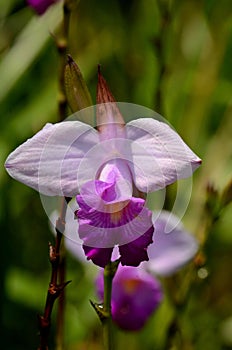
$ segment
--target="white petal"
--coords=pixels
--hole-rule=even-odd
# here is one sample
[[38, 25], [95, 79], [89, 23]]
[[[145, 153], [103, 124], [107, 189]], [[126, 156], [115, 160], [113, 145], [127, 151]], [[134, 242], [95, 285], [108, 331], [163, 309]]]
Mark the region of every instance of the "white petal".
[[201, 161], [184, 142], [178, 134], [165, 123], [149, 118], [143, 118], [131, 122], [127, 124], [127, 139], [132, 140], [131, 145], [132, 161], [130, 165], [136, 187], [141, 191], [146, 192], [152, 192], [163, 188], [179, 179], [191, 176], [193, 171], [201, 164]]
[[57, 195], [71, 197], [75, 196], [79, 191], [80, 186], [85, 182], [93, 178], [93, 173], [90, 167], [86, 168], [82, 166], [80, 172], [78, 169], [84, 156], [86, 155], [88, 151], [98, 143], [98, 136], [96, 131], [88, 125], [77, 121], [68, 121], [55, 124], [48, 124], [33, 137], [25, 142], [9, 155], [6, 161], [5, 166], [8, 172], [12, 177], [46, 195], [53, 196]]

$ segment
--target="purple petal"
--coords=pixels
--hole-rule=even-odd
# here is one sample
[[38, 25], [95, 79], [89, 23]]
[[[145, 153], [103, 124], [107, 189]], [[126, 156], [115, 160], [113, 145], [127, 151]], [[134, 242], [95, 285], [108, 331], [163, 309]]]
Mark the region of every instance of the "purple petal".
[[81, 187], [80, 194], [82, 199], [88, 206], [101, 211], [105, 211], [106, 209], [105, 205], [128, 201], [132, 196], [132, 180], [128, 165], [123, 160], [119, 159], [114, 159], [106, 164], [100, 169], [100, 173], [98, 176], [99, 180], [94, 181], [86, 183]]
[[[108, 248], [118, 244], [121, 245], [126, 244], [135, 240], [140, 237], [152, 227], [151, 213], [148, 209], [144, 207], [145, 201], [140, 198], [132, 198], [124, 203], [121, 202], [108, 205], [104, 208], [101, 204], [97, 205], [95, 201], [96, 197], [94, 195], [93, 198], [94, 208], [87, 205], [84, 198], [78, 194], [77, 199], [80, 208], [78, 211], [79, 231], [79, 235], [86, 245], [98, 248]], [[87, 183], [85, 187], [91, 187], [91, 183]], [[102, 211], [94, 209], [99, 207]]]
[[191, 234], [184, 230], [182, 225], [177, 217], [170, 213], [165, 211], [162, 211], [158, 218], [154, 222], [155, 229], [154, 240], [153, 244], [148, 247], [148, 251], [149, 261], [143, 264], [148, 268], [148, 270], [162, 276], [169, 275], [173, 274], [186, 264], [193, 258], [196, 253], [198, 249], [198, 244], [195, 238]]
[[[68, 121], [52, 125], [48, 124], [33, 137], [25, 142], [9, 155], [6, 161], [5, 166], [10, 176], [46, 195], [53, 196], [63, 196], [72, 197], [77, 194], [82, 183], [93, 179], [96, 171], [90, 166], [86, 168], [80, 165], [84, 157], [89, 150], [98, 143], [98, 136], [96, 131], [86, 124], [76, 121]], [[98, 157], [101, 158], [101, 153]]]
[[32, 8], [40, 15], [41, 15], [46, 12], [47, 8], [51, 6], [53, 4], [59, 1], [60, 0], [27, 0], [28, 5]]
[[[112, 317], [114, 322], [121, 328], [125, 330], [135, 331], [141, 329], [145, 324], [153, 312], [156, 310], [162, 299], [162, 291], [160, 283], [153, 277], [144, 271], [144, 270], [133, 267], [123, 267], [119, 265], [118, 270], [113, 280], [112, 297]], [[103, 274], [101, 271], [96, 281], [97, 292], [100, 299], [103, 300], [104, 289]]]
[[108, 202], [114, 203], [115, 202], [124, 201], [130, 199], [132, 196], [132, 179], [130, 170], [127, 162], [123, 159], [116, 158], [109, 161], [103, 166], [98, 179], [106, 183], [114, 184], [114, 194], [115, 192], [114, 198], [110, 198], [107, 196], [101, 198]]
[[[68, 205], [66, 213], [65, 222], [66, 222], [64, 235], [65, 241], [65, 246], [70, 253], [79, 261], [87, 263], [87, 260], [93, 260], [94, 263], [99, 266], [104, 267], [110, 260], [113, 249], [95, 248], [83, 246], [78, 236], [78, 221], [75, 217], [74, 213], [71, 207]], [[58, 219], [59, 214], [56, 210], [52, 212], [49, 218], [50, 220], [52, 232], [56, 235], [56, 231], [55, 228], [56, 224], [56, 220]], [[118, 258], [118, 255], [115, 255], [117, 253], [114, 253], [116, 259]]]
[[154, 229], [153, 225], [149, 230], [140, 237], [133, 241], [127, 244], [119, 246], [119, 251], [121, 255], [121, 264], [124, 265], [133, 266], [137, 266], [143, 261], [147, 261], [149, 260], [147, 252], [147, 247], [153, 242], [152, 238], [154, 230]]
[[[118, 244], [123, 265], [137, 266], [141, 261], [148, 260], [146, 248], [152, 241], [153, 227], [151, 217], [152, 213], [144, 206], [146, 202], [142, 199], [133, 197], [124, 201], [115, 202], [115, 193], [114, 189], [117, 185], [117, 181], [111, 184], [97, 180], [86, 183], [81, 190], [81, 195], [76, 196], [79, 209], [77, 213], [79, 225], [78, 233], [85, 246], [93, 248], [85, 252], [89, 253], [88, 258], [93, 260], [97, 265], [102, 266], [102, 262], [98, 262], [99, 252], [99, 248], [112, 248]], [[104, 263], [107, 260], [105, 257]]]
[[138, 189], [143, 192], [152, 192], [163, 188], [179, 179], [185, 178], [191, 176], [193, 171], [201, 165], [201, 161], [184, 142], [177, 133], [166, 124], [162, 122], [149, 118], [143, 118], [131, 122], [127, 124], [127, 138], [133, 141], [131, 145], [132, 158], [132, 162], [129, 163], [135, 184]]
[[83, 245], [83, 247], [87, 260], [92, 260], [94, 264], [104, 268], [109, 262], [110, 262], [113, 249], [114, 248], [97, 248], [89, 247], [85, 245]]

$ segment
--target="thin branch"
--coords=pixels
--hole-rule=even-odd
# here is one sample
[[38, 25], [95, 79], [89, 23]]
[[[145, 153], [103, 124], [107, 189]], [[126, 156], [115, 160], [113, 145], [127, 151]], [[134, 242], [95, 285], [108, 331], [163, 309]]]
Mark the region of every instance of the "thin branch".
[[[59, 234], [64, 232], [65, 228], [65, 219], [67, 207], [68, 202], [72, 199], [70, 198], [63, 198], [62, 201], [61, 211], [60, 216], [56, 224], [57, 239], [56, 238], [57, 249], [59, 249], [60, 254], [60, 259], [57, 274], [57, 278], [59, 285], [64, 285], [65, 283], [65, 277], [66, 273], [65, 266], [65, 260], [64, 251], [62, 255], [61, 248], [63, 247], [61, 246], [63, 234]], [[65, 301], [65, 290], [63, 289], [60, 294], [59, 296], [58, 303], [57, 320], [56, 335], [56, 348], [57, 350], [61, 350], [63, 347], [64, 339], [64, 335]], [[58, 226], [61, 230], [57, 230]]]
[[[65, 83], [64, 79], [66, 60], [68, 49], [68, 42], [70, 21], [71, 11], [71, 0], [64, 0], [63, 9], [63, 20], [61, 26], [61, 33], [59, 37], [56, 41], [56, 45], [59, 56], [59, 69], [58, 76], [59, 92], [58, 103], [59, 121], [63, 121], [67, 116], [67, 98], [65, 90]], [[56, 349], [59, 350], [63, 349], [64, 337], [64, 329], [65, 307], [65, 293], [64, 288], [59, 295], [58, 306], [57, 318], [56, 341]], [[67, 206], [67, 199], [63, 198], [62, 207], [60, 217], [57, 223], [57, 228], [61, 224], [60, 230], [56, 229], [57, 234], [56, 245], [56, 251], [59, 251], [59, 255], [60, 257], [60, 248], [62, 236], [62, 232], [64, 232], [65, 226], [65, 218]], [[62, 259], [59, 257], [59, 264], [57, 268], [56, 282], [59, 281], [59, 285], [65, 285], [65, 258], [63, 253]]]
[[48, 289], [44, 312], [43, 316], [38, 316], [40, 337], [40, 345], [37, 350], [48, 350], [49, 333], [51, 326], [51, 316], [55, 300], [60, 296], [66, 286], [70, 281], [58, 284], [57, 279], [58, 281], [58, 273], [60, 261], [60, 249], [62, 237], [65, 226], [65, 218], [67, 206], [68, 199], [64, 198], [63, 200], [61, 212], [59, 217], [56, 223], [56, 239], [54, 247], [50, 242], [49, 244], [49, 258], [52, 268], [50, 281]]

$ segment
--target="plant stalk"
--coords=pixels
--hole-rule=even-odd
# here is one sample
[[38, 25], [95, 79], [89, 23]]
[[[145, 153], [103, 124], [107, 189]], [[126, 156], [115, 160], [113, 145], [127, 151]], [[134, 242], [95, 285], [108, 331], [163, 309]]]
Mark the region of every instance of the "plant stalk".
[[[63, 121], [67, 116], [67, 99], [65, 91], [65, 87], [64, 76], [66, 61], [68, 46], [69, 29], [70, 23], [71, 9], [70, 4], [70, 0], [64, 0], [63, 9], [63, 20], [61, 26], [61, 33], [56, 41], [56, 45], [59, 56], [58, 87], [59, 85], [58, 109], [59, 121]], [[62, 350], [64, 345], [64, 334], [65, 312], [65, 292], [63, 289], [58, 300], [57, 322], [56, 335], [56, 350]], [[59, 262], [56, 279], [58, 280], [60, 285], [65, 284], [65, 259], [63, 255], [62, 258]], [[61, 212], [60, 217], [64, 224], [63, 230], [65, 227], [65, 218], [67, 206], [67, 202], [65, 198], [63, 198]], [[59, 245], [59, 251], [60, 253], [60, 248], [62, 233], [60, 238], [60, 233], [56, 229], [57, 233], [57, 239], [56, 241]]]
[[112, 287], [113, 279], [116, 273], [118, 267], [119, 261], [120, 260], [113, 262], [109, 262], [106, 266], [104, 270], [104, 294], [103, 309], [103, 313], [104, 317], [102, 318], [103, 334], [103, 338], [104, 346], [105, 350], [115, 350], [114, 334], [112, 318], [111, 307]]
[[51, 323], [51, 316], [54, 304], [56, 299], [61, 295], [63, 291], [66, 286], [70, 281], [61, 283], [58, 284], [58, 274], [60, 263], [60, 249], [62, 237], [62, 233], [65, 227], [65, 218], [67, 206], [67, 202], [69, 199], [64, 198], [63, 200], [61, 212], [59, 217], [56, 223], [56, 234], [57, 232], [56, 238], [55, 245], [49, 244], [49, 259], [52, 267], [51, 272], [51, 276], [49, 285], [47, 293], [46, 301], [43, 316], [38, 316], [40, 337], [40, 345], [37, 350], [48, 350], [49, 335], [50, 331]]

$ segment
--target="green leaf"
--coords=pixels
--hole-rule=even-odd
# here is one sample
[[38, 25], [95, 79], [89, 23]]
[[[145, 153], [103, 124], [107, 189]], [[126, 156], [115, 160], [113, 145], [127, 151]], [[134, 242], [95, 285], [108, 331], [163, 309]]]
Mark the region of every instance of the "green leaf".
[[43, 16], [39, 17], [33, 17], [19, 34], [14, 44], [4, 56], [0, 63], [0, 70], [1, 84], [2, 88], [0, 90], [0, 101], [4, 100], [4, 99], [21, 77], [32, 64], [41, 52], [50, 38], [51, 38], [51, 32], [53, 32], [60, 22], [62, 17], [61, 16], [62, 12], [61, 11], [60, 6], [55, 6]]

